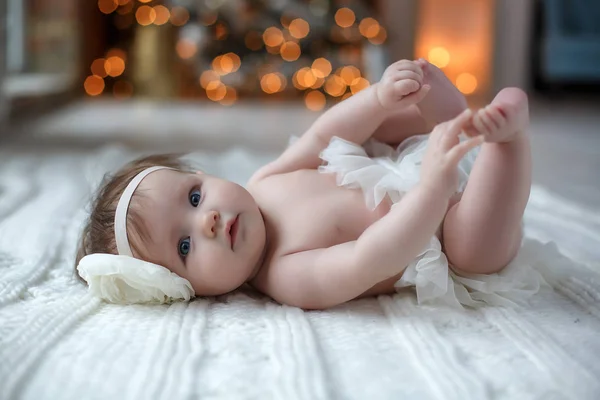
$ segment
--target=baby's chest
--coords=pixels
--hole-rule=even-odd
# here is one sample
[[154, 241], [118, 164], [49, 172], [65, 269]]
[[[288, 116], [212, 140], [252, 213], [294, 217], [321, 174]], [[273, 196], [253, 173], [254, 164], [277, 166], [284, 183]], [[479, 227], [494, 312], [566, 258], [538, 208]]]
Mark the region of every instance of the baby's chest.
[[357, 239], [367, 227], [382, 216], [381, 210], [371, 211], [367, 209], [362, 192], [358, 190], [345, 189], [337, 186], [333, 174], [323, 174], [312, 171], [299, 171], [281, 176], [279, 180], [273, 180], [267, 212], [271, 220], [271, 224], [277, 243], [278, 253], [283, 254], [329, 247]]

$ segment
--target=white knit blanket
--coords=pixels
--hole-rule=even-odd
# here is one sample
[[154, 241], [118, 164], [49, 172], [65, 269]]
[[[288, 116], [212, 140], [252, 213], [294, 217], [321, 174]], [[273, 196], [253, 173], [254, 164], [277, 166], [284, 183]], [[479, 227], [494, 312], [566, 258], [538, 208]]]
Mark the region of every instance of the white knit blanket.
[[[563, 253], [580, 262], [571, 266], [572, 276], [557, 283], [554, 290], [536, 295], [529, 306], [521, 309], [486, 308], [461, 312], [445, 308], [418, 307], [411, 293], [360, 300], [326, 311], [308, 312], [276, 304], [250, 291], [167, 306], [120, 306], [106, 304], [87, 296], [85, 287], [73, 278], [74, 254], [89, 195], [103, 173], [129, 160], [134, 154], [113, 148], [88, 153], [47, 149], [43, 152], [5, 148], [0, 151], [0, 399], [372, 399], [418, 398], [423, 399], [600, 399], [600, 283], [598, 261], [600, 257], [600, 214], [551, 195], [540, 187], [534, 187], [525, 218], [527, 236], [546, 242], [554, 239]], [[242, 183], [264, 159], [237, 149], [224, 154], [200, 159], [210, 170]]]

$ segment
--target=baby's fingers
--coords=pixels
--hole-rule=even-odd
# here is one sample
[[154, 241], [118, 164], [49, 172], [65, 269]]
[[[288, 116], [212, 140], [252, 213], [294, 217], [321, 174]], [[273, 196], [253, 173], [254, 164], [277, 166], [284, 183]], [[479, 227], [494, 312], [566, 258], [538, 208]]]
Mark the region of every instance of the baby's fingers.
[[448, 127], [447, 131], [453, 136], [457, 136], [462, 130], [466, 123], [470, 121], [473, 113], [470, 109], [466, 109], [460, 114], [452, 120], [448, 122]]
[[453, 147], [447, 154], [451, 163], [456, 164], [471, 150], [476, 147], [484, 143], [484, 135], [480, 135], [462, 142]]

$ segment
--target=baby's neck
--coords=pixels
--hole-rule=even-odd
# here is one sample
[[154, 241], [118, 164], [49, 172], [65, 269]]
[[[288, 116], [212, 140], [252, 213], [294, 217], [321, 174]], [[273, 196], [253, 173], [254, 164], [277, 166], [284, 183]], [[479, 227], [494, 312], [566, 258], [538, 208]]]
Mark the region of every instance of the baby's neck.
[[261, 269], [264, 264], [268, 248], [269, 240], [268, 230], [262, 210], [261, 215], [265, 229], [265, 241], [261, 255], [258, 260], [252, 272], [246, 282], [249, 283], [257, 276]]

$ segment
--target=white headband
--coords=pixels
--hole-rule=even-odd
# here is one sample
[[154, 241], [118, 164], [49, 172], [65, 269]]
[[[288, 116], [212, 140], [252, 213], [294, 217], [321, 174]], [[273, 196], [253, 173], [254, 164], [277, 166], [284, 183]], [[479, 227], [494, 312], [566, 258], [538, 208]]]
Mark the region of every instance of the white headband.
[[117, 254], [133, 257], [133, 255], [129, 244], [126, 227], [127, 223], [127, 214], [129, 205], [132, 197], [137, 187], [146, 176], [158, 170], [165, 169], [173, 169], [165, 166], [154, 166], [144, 170], [134, 177], [123, 192], [120, 198], [116, 209], [114, 221], [114, 231], [117, 250]]
[[145, 169], [133, 178], [120, 197], [115, 213], [114, 230], [118, 255], [99, 253], [87, 255], [81, 259], [77, 267], [79, 274], [87, 283], [91, 294], [112, 303], [126, 304], [137, 303], [164, 303], [179, 300], [188, 300], [194, 296], [194, 291], [189, 281], [181, 277], [162, 266], [141, 260], [133, 257], [127, 236], [126, 226], [128, 207], [133, 194], [137, 187], [144, 178], [151, 173], [161, 169], [173, 169], [165, 166], [156, 166]]

